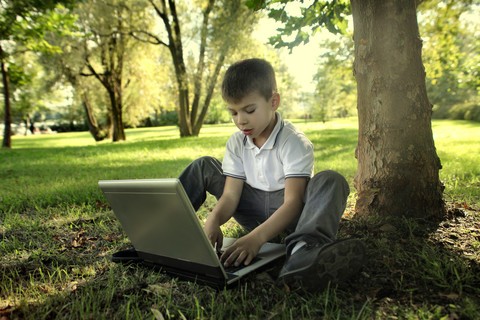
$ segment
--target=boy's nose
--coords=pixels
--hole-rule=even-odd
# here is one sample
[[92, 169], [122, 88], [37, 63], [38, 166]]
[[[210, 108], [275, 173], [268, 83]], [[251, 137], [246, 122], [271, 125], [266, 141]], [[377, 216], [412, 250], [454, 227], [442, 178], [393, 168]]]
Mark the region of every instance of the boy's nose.
[[240, 124], [245, 124], [247, 123], [247, 119], [244, 115], [238, 114], [237, 121]]

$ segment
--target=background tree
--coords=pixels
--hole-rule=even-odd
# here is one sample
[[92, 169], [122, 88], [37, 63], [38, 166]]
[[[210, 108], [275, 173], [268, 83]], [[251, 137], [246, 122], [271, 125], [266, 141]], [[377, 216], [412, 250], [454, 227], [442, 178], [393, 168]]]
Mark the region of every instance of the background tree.
[[[243, 5], [241, 0], [216, 0], [194, 1], [189, 5], [172, 0], [149, 0], [163, 26], [163, 31], [158, 33], [140, 30], [133, 33], [138, 39], [162, 46], [169, 50], [174, 68], [178, 95], [178, 108], [180, 136], [197, 136], [201, 128], [211, 101], [217, 80], [228, 53], [233, 51], [241, 45], [243, 37], [248, 36], [252, 31], [252, 27], [256, 22], [255, 15], [251, 15]], [[187, 26], [196, 31], [194, 41], [186, 41], [184, 35]], [[199, 45], [193, 50], [187, 50], [187, 43], [195, 43]]]
[[113, 127], [112, 139], [114, 142], [126, 139], [124, 128], [123, 111], [124, 113], [124, 90], [128, 83], [124, 77], [125, 60], [127, 59], [127, 55], [133, 50], [133, 44], [134, 40], [129, 35], [130, 25], [132, 21], [139, 18], [142, 14], [144, 10], [140, 7], [140, 15], [135, 11], [136, 7], [133, 5], [128, 7], [128, 1], [92, 1], [85, 4], [81, 12], [85, 14], [79, 17], [79, 22], [81, 26], [83, 34], [88, 36], [83, 39], [85, 67], [81, 74], [84, 76], [92, 76], [100, 82], [107, 92], [110, 103], [109, 113]]
[[480, 47], [478, 36], [480, 29], [478, 18], [480, 11], [480, 4], [474, 4], [469, 0], [464, 1], [442, 0], [431, 0], [422, 2], [418, 9], [420, 14], [419, 27], [424, 41], [423, 54], [426, 70], [428, 96], [434, 107], [433, 116], [439, 118], [449, 118], [464, 119], [480, 121], [480, 102], [479, 98], [480, 78], [480, 58], [478, 54]]
[[9, 67], [10, 87], [11, 96], [10, 101], [12, 108], [11, 114], [13, 120], [23, 120], [25, 127], [24, 134], [34, 133], [35, 124], [36, 116], [47, 109], [49, 104], [54, 92], [46, 92], [44, 85], [44, 72], [42, 67], [37, 61], [37, 55], [32, 52], [24, 52], [26, 53], [14, 55], [10, 57]]
[[[297, 118], [303, 116], [303, 108], [301, 108], [301, 96], [300, 87], [290, 72], [282, 56], [282, 50], [275, 49], [270, 46], [247, 34], [241, 38], [242, 45], [229, 53], [225, 60], [224, 65], [227, 66], [240, 60], [255, 57], [263, 57], [271, 63], [275, 70], [277, 82], [277, 86], [282, 98], [281, 112], [284, 117], [289, 118]], [[231, 122], [231, 115], [227, 108], [221, 96], [221, 81], [217, 81], [215, 90], [216, 94], [213, 95], [204, 123], [222, 123]]]
[[[356, 205], [357, 213], [364, 215], [385, 215], [430, 218], [441, 218], [444, 212], [443, 187], [439, 179], [440, 161], [435, 150], [431, 125], [431, 106], [426, 95], [425, 74], [421, 58], [421, 44], [416, 16], [416, 2], [412, 0], [395, 1], [391, 0], [380, 1], [370, 0], [361, 1], [351, 0], [351, 6], [354, 25], [355, 55], [354, 71], [357, 83], [357, 104], [359, 120], [359, 136], [356, 154], [359, 163], [354, 183], [358, 193]], [[309, 30], [325, 27], [334, 32], [346, 30], [345, 14], [349, 12], [349, 4], [345, 1], [335, 1], [329, 2], [315, 1], [309, 6], [302, 9], [303, 17], [289, 17], [285, 10], [288, 0], [275, 1], [279, 7], [271, 9], [269, 15], [284, 22], [283, 33], [289, 35], [295, 33], [294, 41], [284, 42], [281, 33], [273, 39], [278, 45], [292, 46], [308, 41]], [[271, 1], [251, 0], [250, 6], [264, 6]]]
[[2, 147], [7, 148], [11, 148], [11, 134], [12, 115], [10, 98], [11, 94], [10, 89], [9, 57], [19, 52], [23, 52], [27, 50], [42, 51], [55, 50], [43, 37], [47, 31], [53, 30], [60, 32], [69, 26], [70, 21], [64, 18], [61, 13], [52, 9], [63, 4], [71, 4], [71, 0], [59, 1], [48, 1], [23, 0], [19, 1], [0, 1], [0, 67], [2, 78], [4, 101], [5, 108], [4, 115], [4, 133]]
[[130, 36], [130, 31], [137, 28], [149, 29], [154, 18], [147, 9], [146, 2], [136, 1], [89, 1], [79, 5], [73, 13], [77, 18], [77, 31], [68, 37], [55, 37], [55, 43], [64, 49], [62, 53], [49, 55], [44, 61], [45, 65], [55, 66], [53, 71], [57, 74], [57, 80], [64, 80], [75, 89], [76, 100], [83, 110], [92, 136], [98, 141], [110, 136], [113, 141], [125, 140], [124, 126], [136, 126], [159, 106], [162, 97], [169, 94], [160, 94], [165, 87], [165, 81], [159, 81], [165, 72], [160, 63], [159, 54], [148, 49], [146, 44], [140, 43]]
[[[92, 137], [98, 142], [108, 137], [111, 137], [112, 127], [111, 115], [103, 108], [95, 108], [95, 106], [105, 106], [109, 104], [106, 95], [101, 93], [105, 90], [98, 81], [94, 81], [81, 75], [85, 67], [83, 39], [81, 34], [77, 34], [66, 37], [52, 37], [51, 42], [62, 48], [62, 53], [51, 53], [42, 55], [40, 60], [48, 73], [49, 80], [46, 86], [53, 87], [59, 83], [70, 88], [73, 93], [73, 98], [68, 110], [58, 110], [62, 118], [61, 122], [67, 121], [71, 123], [79, 119], [85, 119]], [[104, 121], [98, 121], [99, 113], [102, 113], [106, 120]], [[78, 109], [84, 110], [81, 113]]]
[[313, 118], [324, 121], [329, 118], [345, 117], [357, 114], [356, 109], [356, 84], [352, 69], [353, 65], [353, 44], [352, 37], [344, 36], [340, 36], [333, 39], [329, 39], [322, 42], [320, 50], [325, 52], [320, 56], [319, 63], [319, 67], [314, 77], [317, 84], [316, 86], [313, 104], [310, 112]]

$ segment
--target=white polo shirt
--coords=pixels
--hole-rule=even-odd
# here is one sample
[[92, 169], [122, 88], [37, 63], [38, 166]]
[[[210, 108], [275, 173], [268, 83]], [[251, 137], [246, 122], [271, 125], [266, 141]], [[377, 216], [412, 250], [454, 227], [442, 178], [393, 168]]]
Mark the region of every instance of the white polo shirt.
[[313, 177], [313, 172], [314, 158], [313, 145], [303, 133], [299, 131], [290, 123], [282, 119], [281, 115], [277, 112], [277, 122], [274, 129], [265, 144], [260, 149], [255, 145], [251, 138], [246, 136], [240, 131], [233, 134], [227, 142], [225, 155], [222, 164], [224, 175], [245, 180], [246, 183], [255, 188], [266, 191], [276, 191], [285, 188], [285, 179], [291, 177]]

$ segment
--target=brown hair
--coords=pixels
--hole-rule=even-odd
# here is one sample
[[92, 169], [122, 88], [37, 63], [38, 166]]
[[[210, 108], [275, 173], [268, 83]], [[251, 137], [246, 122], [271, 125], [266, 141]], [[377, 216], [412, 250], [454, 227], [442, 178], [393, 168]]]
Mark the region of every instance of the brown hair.
[[267, 100], [269, 100], [277, 89], [274, 70], [270, 63], [265, 60], [256, 58], [241, 60], [231, 65], [226, 72], [222, 84], [222, 96], [225, 101], [230, 102], [237, 102], [252, 92], [256, 91]]

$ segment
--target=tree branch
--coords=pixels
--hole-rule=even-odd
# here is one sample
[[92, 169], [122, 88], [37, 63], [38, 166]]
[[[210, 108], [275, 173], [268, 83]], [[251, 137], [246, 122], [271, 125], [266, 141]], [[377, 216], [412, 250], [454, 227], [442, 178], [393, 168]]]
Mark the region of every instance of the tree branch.
[[195, 124], [199, 105], [202, 88], [202, 76], [204, 71], [205, 59], [205, 54], [207, 43], [207, 38], [209, 22], [209, 16], [213, 8], [215, 0], [209, 0], [206, 8], [203, 13], [203, 20], [201, 30], [201, 38], [199, 54], [199, 58], [196, 72], [194, 80], [194, 98], [192, 103], [191, 122]]
[[[162, 45], [168, 48], [168, 44], [163, 41], [157, 36], [149, 32], [142, 30], [134, 30], [129, 32], [129, 35], [133, 37], [135, 39], [139, 41], [151, 44], [158, 45]], [[148, 39], [143, 38], [136, 34], [142, 34], [148, 37], [146, 38]]]

